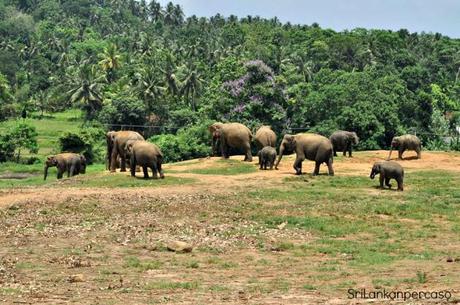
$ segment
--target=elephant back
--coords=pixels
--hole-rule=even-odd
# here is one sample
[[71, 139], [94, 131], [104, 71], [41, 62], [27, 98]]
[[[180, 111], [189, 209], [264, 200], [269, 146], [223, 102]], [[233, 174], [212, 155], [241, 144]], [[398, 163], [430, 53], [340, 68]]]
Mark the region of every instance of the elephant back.
[[275, 147], [276, 143], [276, 135], [274, 131], [269, 127], [271, 126], [261, 126], [257, 131], [255, 135], [255, 140], [261, 149], [262, 147], [268, 146]]
[[252, 134], [248, 127], [240, 123], [227, 123], [222, 126], [221, 131], [222, 129], [222, 133], [226, 138], [227, 140], [242, 141], [251, 141], [252, 137]]

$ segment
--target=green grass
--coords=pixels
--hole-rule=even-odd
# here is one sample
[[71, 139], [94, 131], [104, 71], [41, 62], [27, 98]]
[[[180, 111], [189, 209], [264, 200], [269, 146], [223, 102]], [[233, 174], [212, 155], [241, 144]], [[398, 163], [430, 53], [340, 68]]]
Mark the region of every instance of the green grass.
[[[39, 149], [37, 156], [42, 159], [47, 155], [53, 153], [55, 149], [57, 149], [58, 140], [59, 136], [66, 132], [77, 132], [82, 124], [83, 122], [82, 117], [82, 113], [80, 110], [73, 109], [58, 113], [54, 113], [51, 115], [47, 115], [41, 119], [37, 118], [30, 118], [25, 120], [35, 127], [38, 134], [37, 141], [38, 141]], [[0, 122], [0, 132], [1, 132], [15, 124], [15, 120], [8, 120], [10, 121]], [[35, 117], [38, 115], [34, 113]], [[24, 156], [28, 156], [26, 153]]]
[[163, 281], [159, 281], [157, 282], [153, 282], [147, 283], [144, 287], [144, 289], [149, 290], [176, 290], [180, 289], [187, 290], [194, 290], [200, 287], [200, 284], [197, 282], [179, 282]]
[[242, 161], [234, 160], [218, 160], [216, 166], [206, 168], [202, 168], [185, 170], [171, 170], [171, 172], [176, 173], [188, 173], [206, 175], [235, 175], [252, 173], [257, 171], [255, 164], [247, 163]]
[[129, 256], [125, 258], [125, 262], [123, 266], [126, 268], [134, 268], [142, 272], [142, 271], [146, 271], [150, 270], [159, 269], [162, 267], [162, 263], [160, 261], [152, 260], [141, 260], [138, 258], [134, 256]]
[[[101, 164], [87, 166], [87, 173], [68, 178], [67, 179], [65, 174], [63, 179], [59, 180], [56, 177], [56, 168], [50, 168], [48, 172], [48, 177], [46, 181], [43, 180], [43, 173], [33, 171], [37, 175], [24, 179], [0, 179], [0, 189], [20, 187], [46, 186], [53, 187], [103, 187], [107, 188], [122, 187], [150, 187], [170, 185], [180, 185], [194, 183], [196, 180], [192, 178], [185, 178], [168, 176], [167, 171], [165, 174], [165, 179], [143, 179], [143, 173], [136, 173], [137, 177], [130, 177], [129, 172], [123, 173], [110, 174], [105, 170], [105, 166]], [[152, 176], [150, 171], [149, 175]]]
[[[307, 256], [313, 253], [322, 253], [332, 258], [347, 257], [348, 266], [383, 266], [399, 260], [429, 260], [444, 254], [427, 246], [421, 251], [412, 249], [419, 244], [450, 232], [454, 242], [459, 242], [456, 232], [460, 218], [460, 173], [446, 171], [427, 171], [408, 172], [405, 178], [406, 188], [404, 192], [377, 189], [375, 180], [360, 176], [333, 177], [321, 176], [316, 177], [306, 176], [285, 178], [279, 188], [256, 190], [248, 193], [248, 202], [258, 202], [271, 201], [273, 205], [246, 205], [252, 209], [250, 218], [268, 228], [275, 229], [282, 223], [287, 222], [286, 229], [300, 229], [306, 231], [316, 237], [312, 242], [302, 246], [286, 247], [285, 251], [290, 251], [300, 256]], [[432, 221], [441, 218], [442, 222]]]

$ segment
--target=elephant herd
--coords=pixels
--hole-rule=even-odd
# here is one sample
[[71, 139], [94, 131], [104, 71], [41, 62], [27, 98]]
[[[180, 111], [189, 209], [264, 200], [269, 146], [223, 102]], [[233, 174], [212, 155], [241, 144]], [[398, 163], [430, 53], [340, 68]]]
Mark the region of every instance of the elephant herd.
[[[302, 162], [307, 159], [315, 162], [314, 175], [318, 175], [321, 164], [326, 163], [330, 177], [334, 175], [333, 162], [333, 156], [337, 156], [337, 152], [343, 152], [344, 156], [352, 157], [352, 147], [360, 142], [356, 132], [342, 131], [336, 131], [328, 138], [314, 133], [285, 134], [279, 145], [278, 156], [276, 149], [277, 136], [270, 126], [261, 126], [256, 132], [254, 138], [250, 129], [241, 123], [225, 123], [217, 122], [208, 127], [212, 138], [212, 154], [217, 155], [219, 150], [222, 157], [229, 158], [231, 149], [244, 152], [244, 161], [252, 162], [251, 144], [254, 143], [257, 148], [260, 169], [277, 169], [283, 155], [295, 153], [296, 157], [293, 166], [297, 175], [302, 175]], [[110, 131], [106, 133], [107, 151], [107, 169], [114, 173], [119, 166], [121, 172], [125, 172], [127, 165], [129, 165], [131, 176], [135, 176], [137, 167], [143, 169], [144, 178], [148, 178], [148, 168], [152, 170], [154, 179], [165, 177], [162, 169], [163, 155], [158, 145], [145, 141], [142, 135], [134, 131]], [[404, 169], [397, 162], [389, 161], [393, 150], [398, 148], [398, 156], [400, 160], [405, 150], [414, 150], [417, 154], [417, 158], [421, 158], [421, 142], [415, 135], [404, 135], [392, 138], [390, 153], [386, 161], [375, 162], [370, 175], [371, 180], [379, 173], [380, 177], [380, 188], [384, 184], [391, 188], [390, 179], [395, 179], [398, 184], [398, 190], [403, 190]], [[82, 155], [71, 153], [63, 153], [51, 156], [45, 159], [44, 180], [47, 176], [48, 168], [54, 166], [58, 168], [57, 178], [60, 179], [66, 171], [68, 177], [79, 174], [84, 174], [86, 169], [86, 158]]]
[[[340, 130], [335, 132], [328, 138], [318, 134], [308, 133], [293, 134], [285, 134], [279, 146], [278, 157], [275, 148], [277, 137], [274, 131], [268, 126], [262, 126], [256, 131], [254, 139], [249, 128], [239, 123], [226, 123], [216, 122], [209, 127], [209, 131], [212, 136], [212, 153], [216, 156], [219, 146], [222, 157], [229, 158], [229, 149], [239, 149], [245, 153], [244, 161], [252, 162], [251, 147], [251, 142], [254, 141], [258, 151], [260, 169], [277, 169], [283, 155], [295, 153], [296, 157], [293, 166], [297, 175], [302, 175], [302, 162], [307, 159], [315, 162], [314, 175], [318, 175], [321, 163], [327, 164], [329, 176], [334, 176], [333, 161], [333, 156], [337, 156], [337, 152], [343, 152], [344, 157], [348, 151], [348, 156], [352, 158], [352, 147], [360, 142], [356, 132], [344, 131]], [[403, 190], [404, 169], [397, 162], [389, 161], [393, 149], [398, 149], [398, 158], [402, 159], [403, 153], [407, 150], [414, 150], [417, 154], [417, 159], [421, 158], [421, 141], [414, 135], [404, 135], [392, 138], [390, 153], [386, 161], [377, 162], [373, 165], [370, 177], [372, 180], [378, 173], [380, 177], [380, 188], [384, 184], [391, 188], [390, 179], [395, 179], [398, 184], [398, 190]]]

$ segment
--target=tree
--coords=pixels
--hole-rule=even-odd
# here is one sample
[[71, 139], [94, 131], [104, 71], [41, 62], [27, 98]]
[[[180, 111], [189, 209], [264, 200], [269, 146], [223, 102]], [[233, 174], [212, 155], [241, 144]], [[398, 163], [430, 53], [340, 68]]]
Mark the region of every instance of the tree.
[[79, 70], [77, 77], [75, 77], [75, 82], [76, 86], [67, 93], [70, 95], [70, 102], [79, 106], [85, 111], [85, 115], [87, 120], [91, 120], [95, 118], [97, 114], [102, 108], [102, 104], [103, 98], [101, 90], [102, 77], [97, 75], [95, 67], [88, 64], [83, 64]]
[[21, 151], [24, 149], [28, 150], [31, 153], [38, 153], [38, 147], [37, 138], [38, 134], [35, 127], [24, 121], [17, 121], [6, 133], [0, 136], [0, 162], [3, 162], [9, 159], [19, 162], [21, 155]]
[[121, 57], [118, 53], [117, 47], [115, 44], [111, 44], [107, 47], [105, 47], [103, 53], [99, 54], [99, 58], [100, 58], [99, 64], [106, 73], [106, 76], [108, 83], [112, 83], [115, 79], [115, 71], [120, 67], [120, 63]]

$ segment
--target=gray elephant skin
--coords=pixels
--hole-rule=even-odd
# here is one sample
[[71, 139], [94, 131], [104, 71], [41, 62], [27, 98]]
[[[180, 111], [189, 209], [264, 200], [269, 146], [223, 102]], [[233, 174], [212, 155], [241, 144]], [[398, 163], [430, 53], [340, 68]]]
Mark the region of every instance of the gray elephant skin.
[[345, 131], [339, 130], [340, 131], [335, 131], [329, 138], [333, 146], [334, 154], [334, 156], [337, 156], [337, 152], [343, 152], [343, 156], [347, 156], [346, 155], [347, 150], [348, 152], [349, 157], [352, 157], [352, 147], [353, 145], [357, 145], [359, 143], [359, 139], [356, 133], [354, 132]]
[[387, 160], [390, 160], [391, 155], [394, 148], [398, 148], [398, 159], [402, 159], [403, 157], [403, 153], [407, 150], [412, 150], [416, 152], [417, 154], [417, 159], [421, 159], [421, 142], [419, 138], [417, 136], [408, 134], [406, 135], [398, 136], [393, 138], [391, 143], [391, 147]]
[[215, 123], [208, 129], [213, 131], [212, 135], [214, 140], [220, 142], [221, 153], [224, 158], [229, 158], [229, 149], [232, 148], [242, 151], [245, 153], [244, 161], [252, 162], [251, 143], [252, 138], [252, 134], [250, 130], [245, 125], [238, 123]]
[[142, 167], [145, 180], [149, 177], [148, 172], [148, 168], [152, 169], [154, 179], [158, 179], [158, 173], [163, 180], [164, 174], [162, 169], [163, 155], [159, 147], [152, 143], [146, 141], [140, 140], [134, 141], [132, 140], [127, 142], [126, 148], [127, 154], [131, 155], [130, 156], [130, 168], [131, 176], [135, 177], [136, 165]]
[[262, 169], [267, 170], [267, 166], [268, 167], [272, 170], [275, 162], [276, 160], [276, 149], [270, 146], [266, 146], [258, 152], [259, 164], [261, 171]]
[[216, 122], [211, 125], [210, 125], [208, 129], [212, 137], [212, 156], [218, 156], [219, 152], [220, 143], [219, 138], [219, 133], [216, 131], [219, 129], [225, 124], [220, 122]]
[[275, 167], [277, 170], [283, 154], [295, 152], [296, 154], [296, 159], [293, 166], [297, 175], [302, 175], [302, 162], [306, 159], [315, 161], [315, 167], [313, 175], [318, 175], [320, 166], [324, 162], [328, 167], [328, 173], [330, 176], [334, 176], [333, 163], [333, 148], [329, 139], [321, 135], [304, 133], [305, 134], [298, 134], [294, 135], [286, 134], [283, 139], [280, 145], [278, 158]]
[[130, 140], [145, 140], [139, 133], [132, 131], [109, 131], [106, 135], [107, 147], [107, 151], [108, 167], [112, 173], [116, 171], [117, 159], [120, 158], [120, 171], [125, 173], [126, 169], [126, 161], [125, 150], [126, 142]]
[[268, 146], [275, 147], [276, 145], [277, 136], [270, 126], [261, 126], [256, 132], [254, 139], [256, 146], [259, 151], [265, 147]]
[[69, 177], [80, 174], [84, 174], [86, 171], [86, 158], [82, 155], [74, 153], [63, 153], [55, 155], [49, 156], [45, 159], [44, 175], [44, 180], [46, 180], [48, 173], [48, 167], [57, 167], [57, 179], [61, 179], [66, 171], [67, 173], [67, 177]]
[[404, 171], [401, 165], [396, 162], [392, 161], [378, 161], [380, 162], [375, 162], [372, 168], [370, 176], [371, 179], [374, 179], [377, 174], [380, 174], [379, 180], [381, 188], [385, 188], [384, 187], [383, 183], [391, 189], [390, 179], [396, 179], [398, 186], [398, 190], [403, 191], [403, 187]]

